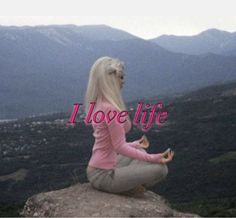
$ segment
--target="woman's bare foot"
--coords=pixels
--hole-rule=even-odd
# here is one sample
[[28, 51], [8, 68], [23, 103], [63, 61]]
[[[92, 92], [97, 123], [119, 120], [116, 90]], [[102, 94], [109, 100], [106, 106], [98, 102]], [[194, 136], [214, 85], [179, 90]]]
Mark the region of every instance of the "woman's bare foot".
[[144, 196], [144, 194], [146, 190], [146, 189], [143, 185], [139, 185], [134, 188], [130, 190], [120, 193], [120, 194], [133, 197], [140, 197]]

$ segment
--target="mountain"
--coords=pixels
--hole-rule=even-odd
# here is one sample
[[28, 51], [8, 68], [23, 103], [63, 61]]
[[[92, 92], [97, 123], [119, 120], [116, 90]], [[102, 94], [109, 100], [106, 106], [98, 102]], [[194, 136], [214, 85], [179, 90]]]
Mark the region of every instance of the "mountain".
[[[68, 32], [70, 30], [77, 34], [78, 35], [80, 35], [88, 39], [93, 40], [109, 40], [116, 41], [129, 39], [136, 38], [140, 38], [136, 36], [124, 31], [120, 29], [109, 27], [111, 26], [103, 25], [89, 25], [79, 26], [79, 27], [75, 25], [65, 25], [64, 28], [68, 28]], [[60, 26], [58, 25], [52, 25], [55, 27]]]
[[116, 57], [124, 61], [126, 74], [124, 89], [122, 90], [125, 100], [129, 100], [157, 95], [173, 95], [180, 92], [193, 90], [202, 87], [217, 83], [236, 79], [236, 57], [228, 57], [212, 54], [208, 54], [204, 56], [200, 56], [181, 54], [170, 52], [152, 42], [134, 36], [126, 32], [103, 25], [93, 26], [57, 25], [50, 25], [48, 26], [0, 27], [0, 72], [1, 76], [0, 97], [0, 119], [11, 119], [42, 114], [58, 112], [66, 112], [71, 111], [74, 103], [77, 102], [83, 103], [90, 68], [96, 59], [102, 56], [111, 56]]
[[182, 53], [189, 54], [199, 55], [207, 53], [212, 53], [222, 55], [232, 56], [232, 55], [236, 56], [236, 32], [229, 32], [216, 29], [209, 29], [196, 35], [190, 36], [162, 35], [154, 39], [150, 39], [150, 41], [154, 42], [158, 45], [169, 50], [169, 51]]

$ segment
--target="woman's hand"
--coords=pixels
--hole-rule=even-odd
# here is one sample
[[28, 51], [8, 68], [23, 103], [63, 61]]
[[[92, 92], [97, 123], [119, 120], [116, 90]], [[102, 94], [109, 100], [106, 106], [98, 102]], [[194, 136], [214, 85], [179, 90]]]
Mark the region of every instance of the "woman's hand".
[[165, 152], [159, 154], [161, 154], [161, 160], [160, 158], [161, 163], [166, 163], [170, 162], [173, 158], [174, 154], [174, 150], [173, 152], [169, 147]]
[[[162, 153], [154, 154], [152, 154], [153, 158], [157, 161], [156, 162], [162, 163], [164, 164], [169, 162], [172, 161], [174, 155], [174, 151], [172, 151], [169, 147], [167, 150]], [[149, 146], [149, 142], [146, 136], [144, 134], [140, 140], [138, 140], [140, 144], [140, 147], [144, 148], [148, 148]]]
[[144, 134], [140, 140], [139, 139], [140, 147], [145, 148], [145, 149], [149, 147], [149, 142], [146, 136]]

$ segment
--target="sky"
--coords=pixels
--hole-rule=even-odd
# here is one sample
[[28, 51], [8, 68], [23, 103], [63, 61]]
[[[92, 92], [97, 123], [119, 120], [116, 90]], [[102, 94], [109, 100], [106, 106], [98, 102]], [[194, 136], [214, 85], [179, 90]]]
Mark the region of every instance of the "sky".
[[90, 25], [99, 24], [104, 24], [116, 28], [124, 30], [130, 33], [145, 39], [150, 39], [164, 34], [183, 35], [194, 35], [210, 28], [215, 28], [232, 32], [236, 32], [236, 14], [235, 12], [236, 4], [235, 0], [175, 0], [85, 0], [21, 0], [0, 0], [0, 25], [7, 26], [21, 26], [28, 25], [32, 26], [39, 25], [62, 24]]

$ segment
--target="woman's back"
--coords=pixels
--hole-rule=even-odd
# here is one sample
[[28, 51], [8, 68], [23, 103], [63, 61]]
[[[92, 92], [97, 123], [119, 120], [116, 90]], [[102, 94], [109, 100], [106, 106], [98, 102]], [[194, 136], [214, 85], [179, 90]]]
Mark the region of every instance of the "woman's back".
[[[116, 153], [112, 145], [110, 134], [112, 134], [116, 139], [121, 138], [122, 140], [122, 134], [118, 131], [114, 131], [111, 133], [109, 131], [107, 123], [106, 118], [101, 122], [97, 123], [96, 124], [92, 118], [92, 124], [94, 132], [93, 133], [95, 140], [93, 147], [92, 154], [88, 165], [94, 167], [98, 168], [107, 169], [115, 168], [116, 162]], [[96, 103], [94, 108], [93, 113], [91, 116], [98, 111], [100, 111], [104, 112], [105, 116], [105, 118], [110, 110], [110, 115], [113, 116], [113, 111], [117, 111], [117, 113], [118, 113], [117, 109], [110, 103], [107, 101], [102, 101], [97, 103]], [[121, 125], [125, 132], [126, 134], [131, 128], [131, 124], [130, 119], [128, 119], [123, 123], [116, 123], [120, 125]], [[102, 113], [101, 112], [96, 115], [96, 120], [99, 121], [102, 115]], [[117, 122], [116, 117], [110, 122]]]

